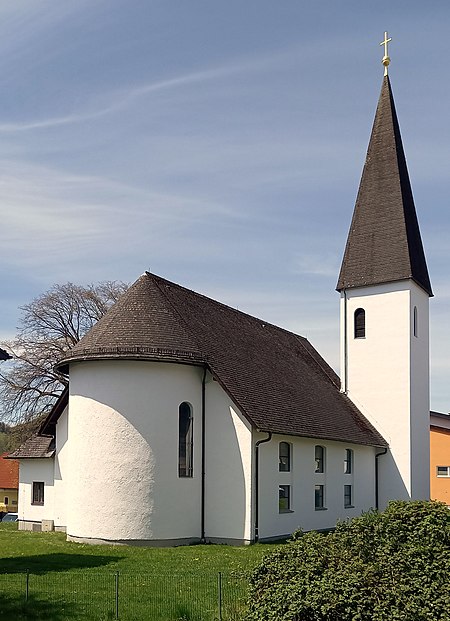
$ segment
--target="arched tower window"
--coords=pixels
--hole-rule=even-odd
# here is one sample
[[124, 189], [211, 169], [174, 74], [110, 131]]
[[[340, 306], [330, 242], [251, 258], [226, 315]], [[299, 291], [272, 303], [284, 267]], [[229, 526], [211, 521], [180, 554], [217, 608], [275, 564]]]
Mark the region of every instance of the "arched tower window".
[[413, 311], [413, 334], [416, 338], [418, 335], [418, 313], [417, 308], [418, 307], [414, 306]]
[[179, 477], [193, 477], [193, 422], [192, 409], [189, 403], [184, 402], [179, 405], [179, 452], [178, 467]]
[[291, 445], [286, 442], [279, 442], [279, 472], [290, 472], [291, 468], [290, 462], [291, 460]]
[[357, 308], [354, 314], [354, 338], [365, 338], [365, 311], [361, 308]]

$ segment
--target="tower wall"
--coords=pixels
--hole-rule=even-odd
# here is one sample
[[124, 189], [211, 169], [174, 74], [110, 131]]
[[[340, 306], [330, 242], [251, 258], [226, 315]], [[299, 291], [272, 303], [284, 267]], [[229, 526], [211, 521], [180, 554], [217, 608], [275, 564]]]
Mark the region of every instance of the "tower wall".
[[[379, 457], [379, 505], [382, 509], [390, 499], [429, 499], [429, 422], [429, 345], [428, 294], [410, 280], [400, 282], [349, 289], [341, 292], [341, 366], [342, 388], [390, 444], [388, 454]], [[365, 311], [365, 337], [355, 338], [355, 311], [360, 308]]]

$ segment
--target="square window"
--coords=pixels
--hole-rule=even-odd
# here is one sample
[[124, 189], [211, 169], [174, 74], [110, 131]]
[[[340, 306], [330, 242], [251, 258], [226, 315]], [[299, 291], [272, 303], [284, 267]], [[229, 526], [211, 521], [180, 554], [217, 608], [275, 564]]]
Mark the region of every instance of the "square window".
[[350, 485], [344, 485], [344, 507], [346, 508], [351, 507], [353, 506], [352, 497], [352, 486]]
[[279, 485], [279, 513], [289, 512], [291, 507], [290, 500], [290, 485]]
[[450, 477], [450, 466], [437, 466], [437, 477]]
[[33, 482], [32, 493], [32, 504], [35, 505], [43, 505], [44, 503], [44, 482]]
[[315, 488], [315, 509], [317, 510], [325, 508], [324, 499], [324, 485], [316, 485]]

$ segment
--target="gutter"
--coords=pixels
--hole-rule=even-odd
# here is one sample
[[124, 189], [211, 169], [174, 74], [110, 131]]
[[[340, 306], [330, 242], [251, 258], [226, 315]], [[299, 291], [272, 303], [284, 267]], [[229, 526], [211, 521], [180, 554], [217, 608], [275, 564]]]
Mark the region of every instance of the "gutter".
[[255, 444], [255, 510], [254, 533], [254, 539], [256, 543], [259, 539], [259, 446], [270, 441], [272, 437], [272, 432], [268, 432], [268, 437], [264, 439], [258, 440]]
[[380, 452], [375, 455], [375, 507], [378, 511], [379, 509], [379, 462], [378, 458], [381, 456], [386, 454], [388, 450], [388, 448], [384, 448], [384, 450]]
[[205, 456], [206, 434], [205, 430], [206, 408], [206, 389], [205, 385], [206, 381], [207, 368], [205, 364], [202, 378], [201, 397], [201, 542], [205, 544]]

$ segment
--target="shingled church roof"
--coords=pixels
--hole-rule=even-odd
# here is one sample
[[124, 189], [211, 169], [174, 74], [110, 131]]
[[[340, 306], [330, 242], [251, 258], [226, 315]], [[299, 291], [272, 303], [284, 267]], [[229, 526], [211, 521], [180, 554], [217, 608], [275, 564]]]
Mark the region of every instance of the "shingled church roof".
[[413, 198], [393, 97], [388, 76], [384, 76], [383, 82], [365, 163], [337, 286], [338, 290], [410, 279], [414, 280], [421, 287], [431, 296], [432, 291], [419, 229]]
[[182, 363], [206, 366], [254, 427], [262, 431], [349, 442], [375, 446], [385, 446], [386, 442], [346, 396], [339, 391], [339, 378], [306, 339], [149, 273], [144, 273], [58, 365], [59, 370], [67, 373], [72, 362], [98, 360], [143, 360]]

